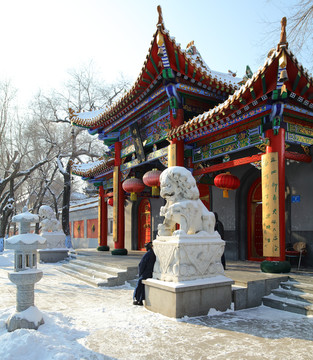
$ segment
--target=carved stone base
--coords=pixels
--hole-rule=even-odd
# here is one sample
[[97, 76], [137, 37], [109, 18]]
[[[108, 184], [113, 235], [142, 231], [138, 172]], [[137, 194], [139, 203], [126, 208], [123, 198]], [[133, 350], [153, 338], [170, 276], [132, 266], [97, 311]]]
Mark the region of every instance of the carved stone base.
[[28, 314], [28, 316], [32, 317], [33, 315], [34, 319], [29, 318], [24, 314], [27, 312], [17, 312], [15, 313], [7, 320], [6, 325], [8, 332], [10, 332], [14, 331], [18, 329], [32, 329], [36, 330], [38, 329], [40, 325], [44, 324], [44, 320], [41, 313], [36, 307], [32, 307], [33, 309], [33, 313], [35, 314]]
[[39, 257], [39, 261], [41, 262], [48, 263], [54, 263], [65, 260], [67, 257], [68, 259], [68, 251], [70, 250], [63, 248], [65, 249], [59, 249], [55, 248], [57, 249], [50, 249], [38, 250]]
[[46, 248], [49, 249], [61, 248], [62, 249], [66, 248], [65, 243], [66, 236], [65, 235], [63, 231], [56, 231], [52, 232], [42, 232], [41, 235], [43, 237], [46, 239], [46, 244], [47, 244]]
[[205, 232], [201, 232], [193, 235], [187, 235], [159, 236], [153, 242], [153, 248], [156, 255], [156, 262], [154, 267], [153, 278], [164, 281], [177, 282], [208, 278], [224, 274], [224, 270], [220, 260], [224, 250], [225, 243], [217, 232], [212, 235]]
[[169, 317], [178, 318], [185, 316], [196, 316], [207, 315], [210, 309], [215, 309], [219, 311], [225, 311], [231, 307], [232, 295], [231, 285], [234, 281], [224, 276], [220, 275], [212, 278], [190, 281], [186, 281], [179, 283], [167, 282], [154, 279], [149, 279], [142, 281], [145, 285], [145, 306], [148, 310], [159, 313]]

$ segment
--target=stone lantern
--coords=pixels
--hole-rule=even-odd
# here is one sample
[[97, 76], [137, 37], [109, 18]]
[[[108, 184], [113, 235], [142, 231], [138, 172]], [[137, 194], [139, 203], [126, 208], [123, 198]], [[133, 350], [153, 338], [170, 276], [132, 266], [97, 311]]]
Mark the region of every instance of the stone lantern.
[[15, 251], [14, 262], [14, 272], [9, 272], [8, 277], [13, 283], [17, 285], [17, 298], [16, 312], [7, 320], [7, 328], [9, 332], [22, 328], [33, 329], [37, 329], [44, 321], [41, 313], [34, 305], [34, 284], [42, 278], [43, 272], [37, 269], [37, 249], [46, 248], [46, 239], [39, 235], [30, 233], [30, 224], [39, 222], [39, 216], [29, 213], [25, 206], [22, 213], [17, 215], [12, 218], [12, 222], [19, 223], [19, 234], [6, 239], [5, 246], [8, 249], [12, 249]]

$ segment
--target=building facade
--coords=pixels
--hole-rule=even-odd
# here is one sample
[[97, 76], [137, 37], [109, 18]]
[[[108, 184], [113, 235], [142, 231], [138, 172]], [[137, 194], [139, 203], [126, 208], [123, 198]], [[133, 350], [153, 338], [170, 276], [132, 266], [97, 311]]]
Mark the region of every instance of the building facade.
[[[141, 182], [156, 169], [160, 172], [169, 166], [183, 166], [189, 169], [196, 179], [203, 202], [211, 210], [217, 212], [225, 228], [226, 258], [236, 260], [284, 260], [287, 248], [296, 242], [305, 242], [307, 252], [302, 264], [309, 266], [313, 258], [313, 214], [310, 207], [313, 202], [313, 177], [312, 158], [313, 128], [313, 85], [311, 77], [288, 48], [286, 37], [286, 24], [283, 18], [280, 40], [276, 48], [271, 50], [263, 65], [253, 75], [248, 66], [245, 77], [241, 79], [229, 72], [225, 74], [211, 70], [205, 63], [192, 41], [184, 51], [165, 28], [160, 7], [159, 18], [144, 65], [133, 87], [111, 109], [72, 114], [71, 119], [74, 125], [83, 127], [110, 147], [112, 157], [108, 160], [101, 158], [96, 162], [88, 164], [73, 164], [72, 172], [99, 187], [99, 244], [107, 245], [107, 202], [113, 203], [113, 240], [115, 249], [141, 250], [144, 243], [155, 238], [158, 224], [164, 220], [159, 215], [159, 209], [165, 202], [152, 190], [151, 183], [145, 186]], [[137, 201], [132, 201], [133, 193], [137, 193]]]

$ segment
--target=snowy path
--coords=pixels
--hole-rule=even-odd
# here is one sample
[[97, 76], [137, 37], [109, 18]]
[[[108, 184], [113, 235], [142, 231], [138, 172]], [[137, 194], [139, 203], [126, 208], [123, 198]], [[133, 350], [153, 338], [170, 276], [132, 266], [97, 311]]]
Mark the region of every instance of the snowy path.
[[284, 312], [263, 307], [194, 318], [172, 319], [148, 311], [143, 307], [132, 306], [132, 289], [127, 285], [115, 288], [95, 288], [87, 285], [56, 270], [58, 265], [38, 265], [44, 272], [44, 278], [36, 285], [35, 304], [43, 313], [45, 322], [38, 331], [21, 329], [9, 334], [6, 330], [5, 322], [15, 308], [15, 286], [8, 280], [7, 273], [12, 267], [10, 253], [6, 252], [0, 258], [0, 291], [1, 295], [0, 314], [0, 360], [28, 360], [125, 359], [129, 360], [136, 359], [224, 359], [286, 359], [312, 359], [313, 347], [313, 318]]

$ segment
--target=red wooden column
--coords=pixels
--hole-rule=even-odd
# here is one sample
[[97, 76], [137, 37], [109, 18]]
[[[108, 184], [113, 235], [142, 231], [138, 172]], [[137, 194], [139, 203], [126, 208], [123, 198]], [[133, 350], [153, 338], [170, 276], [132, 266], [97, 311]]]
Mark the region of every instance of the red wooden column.
[[[184, 166], [184, 141], [182, 140], [173, 139], [170, 143], [171, 148], [176, 150], [172, 150], [170, 151], [174, 151], [174, 156], [176, 158], [169, 161], [169, 166]], [[174, 128], [179, 126], [183, 124], [184, 122], [184, 110], [182, 109], [177, 109], [177, 114], [176, 119], [174, 118], [172, 110], [170, 114], [171, 128]]]
[[280, 239], [279, 238], [280, 246], [280, 254], [279, 258], [273, 257], [267, 258], [267, 260], [271, 261], [285, 261], [285, 129], [280, 127], [278, 133], [279, 134], [275, 135], [272, 129], [267, 130], [265, 135], [270, 141], [270, 145], [266, 149], [266, 153], [277, 152], [278, 154], [278, 168], [279, 190], [279, 217]]
[[98, 242], [99, 246], [107, 246], [107, 221], [108, 223], [107, 214], [107, 202], [105, 201], [104, 192], [103, 186], [99, 186], [99, 194], [98, 215]]
[[121, 142], [115, 142], [115, 162], [113, 192], [113, 235], [114, 245], [115, 249], [124, 249], [124, 234], [125, 236], [124, 227], [125, 222], [124, 209], [124, 205], [125, 197], [124, 192], [122, 188], [120, 167], [121, 163]]

